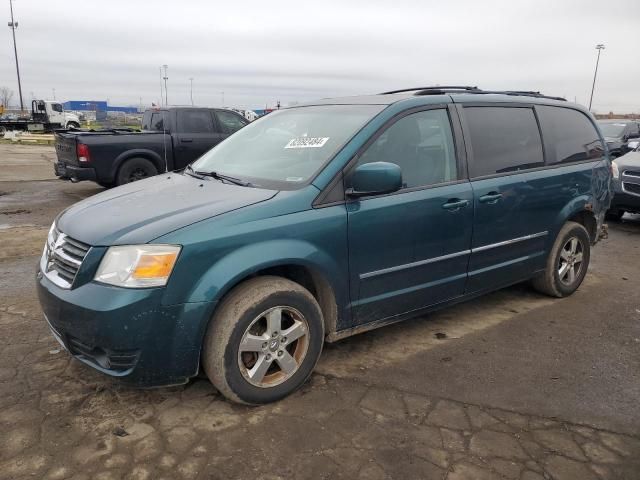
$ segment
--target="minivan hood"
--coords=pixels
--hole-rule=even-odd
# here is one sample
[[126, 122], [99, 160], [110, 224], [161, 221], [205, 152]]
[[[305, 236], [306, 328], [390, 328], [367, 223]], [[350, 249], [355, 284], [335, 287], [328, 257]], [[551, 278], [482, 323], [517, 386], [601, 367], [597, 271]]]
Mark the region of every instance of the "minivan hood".
[[211, 178], [201, 180], [187, 175], [170, 173], [156, 176], [142, 181], [136, 182], [97, 194], [71, 206], [60, 215], [57, 221], [58, 229], [73, 238], [94, 246], [99, 246], [146, 243], [162, 235], [202, 220], [270, 199], [276, 195], [277, 191], [226, 184]]

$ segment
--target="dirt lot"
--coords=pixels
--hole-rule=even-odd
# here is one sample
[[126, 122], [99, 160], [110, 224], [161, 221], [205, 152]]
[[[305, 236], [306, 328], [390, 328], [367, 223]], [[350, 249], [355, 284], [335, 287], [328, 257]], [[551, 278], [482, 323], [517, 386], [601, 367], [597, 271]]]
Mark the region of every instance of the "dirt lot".
[[52, 179], [52, 147], [0, 145], [0, 479], [111, 479], [322, 478], [483, 480], [488, 479], [640, 479], [640, 217], [627, 217], [622, 223], [611, 225], [611, 234], [593, 252], [591, 272], [582, 288], [571, 298], [552, 301], [520, 285], [425, 317], [348, 339], [325, 349], [316, 374], [300, 392], [277, 404], [256, 408], [239, 407], [225, 402], [206, 380], [198, 379], [180, 388], [145, 390], [126, 388], [70, 358], [50, 336], [35, 296], [34, 271], [49, 226], [55, 214], [73, 202], [102, 190], [91, 183], [71, 184]]

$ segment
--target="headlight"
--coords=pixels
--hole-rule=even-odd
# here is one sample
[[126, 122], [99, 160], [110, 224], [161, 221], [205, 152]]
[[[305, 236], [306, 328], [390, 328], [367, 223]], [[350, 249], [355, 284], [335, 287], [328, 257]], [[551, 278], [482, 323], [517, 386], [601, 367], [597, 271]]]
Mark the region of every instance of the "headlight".
[[620, 176], [619, 171], [618, 164], [615, 162], [617, 161], [612, 161], [611, 164], [611, 168], [612, 174], [614, 179], [619, 179]]
[[181, 249], [181, 246], [147, 244], [145, 245], [117, 246], [109, 248], [101, 262], [94, 279], [99, 282], [123, 287], [134, 288], [156, 287], [166, 285]]

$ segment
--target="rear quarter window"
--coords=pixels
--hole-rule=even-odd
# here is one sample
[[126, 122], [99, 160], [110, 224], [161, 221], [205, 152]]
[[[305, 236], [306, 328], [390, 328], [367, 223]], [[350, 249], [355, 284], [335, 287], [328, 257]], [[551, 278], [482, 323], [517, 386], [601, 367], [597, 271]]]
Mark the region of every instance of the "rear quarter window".
[[464, 114], [470, 136], [473, 155], [469, 167], [471, 177], [478, 177], [516, 171], [544, 166], [544, 158], [541, 137], [533, 109], [528, 107], [465, 107]]
[[546, 106], [536, 106], [546, 144], [547, 152], [547, 160], [548, 164], [569, 163], [597, 159], [603, 155], [604, 149], [596, 128], [586, 115], [579, 111], [569, 108]]

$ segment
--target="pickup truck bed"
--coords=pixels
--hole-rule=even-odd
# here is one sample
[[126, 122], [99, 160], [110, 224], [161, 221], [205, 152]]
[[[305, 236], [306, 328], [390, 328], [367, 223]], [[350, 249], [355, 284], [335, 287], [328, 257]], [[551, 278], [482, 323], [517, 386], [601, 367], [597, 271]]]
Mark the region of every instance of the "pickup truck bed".
[[55, 130], [55, 147], [58, 160], [54, 167], [55, 173], [60, 178], [75, 181], [90, 180], [106, 187], [124, 184], [163, 172], [182, 169], [232, 133], [246, 124], [248, 120], [234, 112], [226, 110], [184, 107], [161, 110], [150, 110], [146, 112], [143, 121], [143, 132], [128, 129], [88, 130]]

